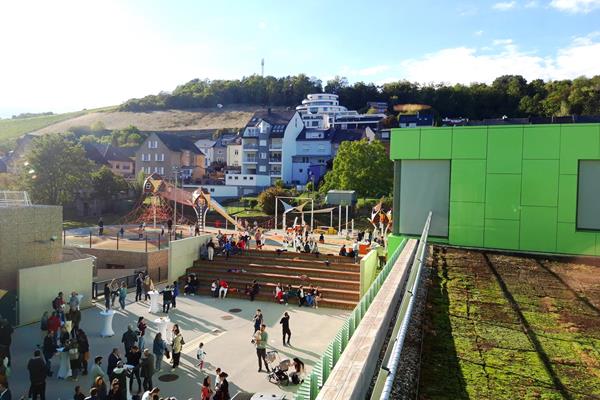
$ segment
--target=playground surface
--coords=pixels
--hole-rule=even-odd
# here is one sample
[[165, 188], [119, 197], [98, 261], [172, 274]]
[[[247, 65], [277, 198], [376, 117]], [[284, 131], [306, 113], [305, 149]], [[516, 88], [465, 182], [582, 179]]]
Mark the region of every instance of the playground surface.
[[423, 399], [585, 399], [600, 398], [600, 267], [583, 264], [483, 251], [463, 250], [433, 246], [429, 262], [432, 268], [424, 330], [419, 397]]
[[[168, 314], [171, 321], [179, 325], [186, 343], [183, 348], [180, 368], [173, 371], [163, 359], [163, 370], [154, 375], [153, 384], [160, 387], [162, 396], [174, 396], [179, 399], [199, 398], [202, 381], [207, 373], [214, 382], [215, 370], [218, 366], [228, 373], [232, 397], [239, 392], [250, 393], [286, 394], [288, 399], [298, 387], [293, 385], [280, 387], [267, 381], [267, 373], [259, 373], [255, 348], [250, 342], [253, 329], [252, 318], [257, 308], [262, 309], [269, 336], [268, 350], [276, 350], [282, 359], [298, 357], [306, 363], [307, 372], [311, 369], [341, 326], [349, 313], [344, 310], [301, 308], [294, 304], [286, 306], [275, 303], [226, 298], [222, 300], [201, 296], [180, 296], [177, 301], [177, 308]], [[106, 368], [108, 356], [115, 346], [123, 354], [121, 337], [128, 324], [135, 324], [139, 315], [147, 318], [146, 347], [150, 347], [157, 331], [155, 319], [166, 314], [149, 314], [147, 302], [133, 303], [134, 294], [129, 294], [125, 311], [117, 310], [112, 324], [116, 335], [108, 338], [100, 338], [101, 324], [99, 313], [103, 308], [96, 306], [82, 311], [82, 327], [87, 333], [90, 343], [91, 363], [97, 354], [104, 357], [102, 366]], [[26, 365], [40, 339], [39, 323], [15, 329], [12, 348], [13, 360], [12, 375], [8, 381], [15, 399], [27, 394], [29, 383]], [[47, 379], [47, 399], [65, 400], [73, 398], [74, 386], [79, 385], [87, 392], [91, 383], [90, 376], [80, 376], [78, 382], [57, 379], [58, 356], [52, 359], [54, 377]], [[286, 310], [290, 315], [291, 347], [282, 347], [280, 319]], [[196, 350], [200, 342], [204, 343], [206, 353], [205, 374], [196, 367]], [[161, 381], [161, 376], [175, 373], [176, 379], [170, 382]], [[138, 384], [134, 383], [134, 394]]]
[[[111, 249], [117, 249], [117, 238], [121, 225], [113, 225], [104, 227], [104, 236], [98, 236], [98, 227], [78, 228], [65, 231], [66, 238], [63, 238], [66, 246], [90, 247], [90, 231], [92, 248]], [[145, 234], [148, 238], [147, 244], [145, 239], [139, 239], [137, 225], [123, 225], [125, 231], [124, 238], [118, 238], [118, 250], [135, 251], [154, 251], [168, 247], [169, 243], [168, 231], [161, 237], [161, 229], [159, 224], [157, 228], [146, 227]], [[353, 240], [347, 240], [342, 236], [325, 234], [325, 244], [319, 244], [320, 253], [337, 255], [342, 244], [351, 245]], [[264, 230], [264, 249], [275, 250], [283, 247], [284, 233], [280, 230]], [[213, 227], [206, 227], [202, 234], [209, 234], [216, 235], [219, 231], [228, 235], [240, 233], [233, 230]], [[190, 230], [189, 225], [178, 225], [177, 230], [184, 238], [193, 236], [194, 232]], [[252, 234], [251, 248], [255, 248], [254, 236]], [[319, 235], [311, 235], [317, 240]]]

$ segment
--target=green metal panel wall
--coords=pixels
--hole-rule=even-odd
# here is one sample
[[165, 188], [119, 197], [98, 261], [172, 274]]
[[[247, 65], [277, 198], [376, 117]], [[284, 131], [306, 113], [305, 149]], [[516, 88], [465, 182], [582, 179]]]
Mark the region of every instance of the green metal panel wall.
[[577, 231], [576, 226], [578, 160], [600, 160], [600, 124], [575, 124], [570, 125], [522, 125], [475, 127], [396, 129], [392, 131], [391, 156], [392, 160], [419, 159], [451, 159], [450, 219], [448, 243], [455, 245], [541, 252], [594, 255], [600, 255], [600, 231]]

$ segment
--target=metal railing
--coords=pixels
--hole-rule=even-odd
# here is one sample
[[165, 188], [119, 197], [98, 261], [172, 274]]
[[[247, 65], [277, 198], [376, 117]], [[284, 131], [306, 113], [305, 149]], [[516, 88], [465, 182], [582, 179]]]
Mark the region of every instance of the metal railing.
[[414, 304], [419, 287], [421, 274], [427, 255], [427, 243], [432, 215], [431, 211], [427, 218], [424, 228], [422, 232], [402, 298], [395, 325], [382, 362], [373, 391], [371, 396], [371, 400], [386, 400], [390, 399], [394, 382], [400, 361], [404, 344], [412, 314]]
[[2, 190], [0, 193], [0, 207], [25, 206], [31, 206], [32, 204], [26, 191], [8, 191]]
[[402, 251], [407, 243], [407, 239], [403, 239], [399, 246], [388, 260], [384, 267], [375, 279], [336, 335], [332, 342], [328, 345], [324, 353], [300, 386], [297, 391], [294, 398], [296, 400], [314, 400], [329, 377], [330, 373], [337, 363], [359, 324], [388, 276]]
[[[96, 299], [100, 297], [104, 298], [104, 285], [109, 284], [113, 279], [121, 285], [121, 282], [125, 282], [128, 289], [132, 288], [136, 286], [135, 281], [137, 277], [140, 272], [145, 274], [147, 271], [147, 269], [141, 269], [139, 270], [135, 270], [135, 273], [130, 275], [98, 281], [92, 282], [92, 299]], [[98, 292], [98, 288], [100, 288], [100, 293]]]

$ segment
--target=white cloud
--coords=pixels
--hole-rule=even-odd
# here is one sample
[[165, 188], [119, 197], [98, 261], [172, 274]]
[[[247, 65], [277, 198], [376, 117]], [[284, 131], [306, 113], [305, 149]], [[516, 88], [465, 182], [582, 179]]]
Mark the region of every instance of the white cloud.
[[455, 83], [490, 82], [499, 76], [507, 74], [520, 74], [529, 80], [539, 78], [547, 80], [552, 79], [571, 79], [584, 75], [589, 77], [597, 74], [600, 69], [600, 57], [594, 55], [600, 54], [600, 41], [595, 41], [593, 36], [574, 38], [570, 46], [558, 50], [554, 56], [543, 57], [522, 51], [513, 43], [502, 45], [490, 54], [484, 54], [478, 49], [466, 47], [460, 47], [444, 49], [417, 59], [410, 59], [402, 62], [402, 77], [411, 81], [424, 82], [444, 82]]
[[482, 36], [484, 32], [483, 30], [477, 30], [479, 31], [475, 31], [474, 34], [476, 36]]
[[558, 10], [567, 12], [572, 13], [588, 13], [592, 11], [597, 8], [600, 8], [600, 0], [553, 0], [550, 2], [550, 6]]
[[539, 2], [536, 0], [529, 0], [531, 1], [527, 1], [524, 6], [526, 8], [537, 8], [539, 6]]
[[500, 2], [496, 3], [491, 7], [494, 9], [500, 11], [507, 11], [513, 9], [517, 5], [517, 1], [509, 1], [505, 2]]

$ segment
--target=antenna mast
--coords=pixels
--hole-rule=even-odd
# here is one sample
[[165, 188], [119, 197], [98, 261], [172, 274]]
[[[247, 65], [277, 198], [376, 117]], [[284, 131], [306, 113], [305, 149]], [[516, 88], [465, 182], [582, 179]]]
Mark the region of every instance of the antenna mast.
[[261, 76], [264, 77], [264, 58], [262, 58], [261, 61]]

